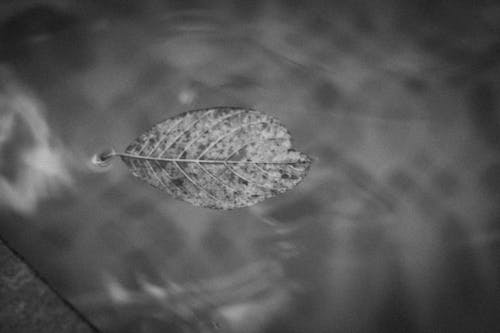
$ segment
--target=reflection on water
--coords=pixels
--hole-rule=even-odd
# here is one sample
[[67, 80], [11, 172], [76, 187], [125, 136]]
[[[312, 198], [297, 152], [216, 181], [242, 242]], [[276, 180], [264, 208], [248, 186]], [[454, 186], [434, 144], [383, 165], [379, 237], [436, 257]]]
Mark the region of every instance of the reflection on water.
[[2, 68], [0, 74], [1, 89], [0, 138], [2, 157], [0, 164], [1, 173], [0, 180], [0, 191], [3, 195], [0, 199], [0, 204], [16, 211], [21, 214], [34, 214], [39, 201], [51, 196], [55, 192], [62, 187], [67, 187], [71, 185], [71, 177], [67, 168], [64, 163], [64, 152], [55, 140], [45, 119], [43, 107], [31, 94], [18, 86], [16, 81], [6, 69]]
[[[20, 2], [2, 4], [0, 94], [0, 233], [61, 292], [99, 327], [108, 332], [452, 332], [495, 331], [499, 326], [499, 223], [500, 163], [498, 139], [500, 120], [497, 98], [499, 5], [486, 2], [473, 6], [438, 3], [340, 1], [333, 4], [318, 1], [304, 7], [290, 2], [183, 2], [49, 1], [43, 6]], [[92, 155], [112, 146], [120, 151], [135, 137], [160, 120], [187, 110], [220, 105], [236, 105], [256, 108], [281, 119], [293, 135], [297, 148], [317, 158], [308, 178], [295, 190], [251, 208], [224, 212], [192, 207], [133, 179], [119, 162], [102, 172], [90, 164]]]

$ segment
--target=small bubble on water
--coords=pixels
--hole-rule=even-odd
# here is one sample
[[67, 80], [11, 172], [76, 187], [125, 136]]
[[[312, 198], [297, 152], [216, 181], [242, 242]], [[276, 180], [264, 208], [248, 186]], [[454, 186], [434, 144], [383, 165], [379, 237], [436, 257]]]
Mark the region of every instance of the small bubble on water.
[[186, 105], [192, 104], [194, 101], [196, 97], [196, 92], [192, 89], [183, 89], [179, 94], [178, 98], [180, 103]]

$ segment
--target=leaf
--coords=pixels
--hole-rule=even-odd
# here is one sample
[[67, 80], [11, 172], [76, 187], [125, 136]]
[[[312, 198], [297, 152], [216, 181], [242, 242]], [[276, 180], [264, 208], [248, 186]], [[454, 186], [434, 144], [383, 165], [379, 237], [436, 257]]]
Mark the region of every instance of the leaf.
[[126, 148], [125, 153], [119, 155], [135, 176], [179, 199], [189, 202], [196, 206], [218, 209], [230, 209], [249, 206], [293, 188], [305, 177], [309, 169], [312, 160], [306, 155], [291, 149], [291, 139], [287, 129], [274, 118], [254, 110], [231, 107], [216, 107], [186, 112], [159, 123], [150, 130], [140, 136]]

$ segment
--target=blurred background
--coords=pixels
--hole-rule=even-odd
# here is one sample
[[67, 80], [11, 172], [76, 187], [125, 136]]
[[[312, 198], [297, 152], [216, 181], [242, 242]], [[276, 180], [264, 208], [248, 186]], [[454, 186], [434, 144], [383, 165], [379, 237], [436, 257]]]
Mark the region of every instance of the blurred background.
[[[500, 332], [500, 154], [500, 4], [496, 1], [288, 1], [142, 1], [92, 0], [4, 1], [0, 5], [0, 233], [55, 289], [104, 332]], [[119, 161], [106, 170], [96, 168], [89, 162], [92, 155], [114, 145], [119, 151], [157, 122], [186, 110], [224, 105], [252, 107], [279, 118], [290, 129], [297, 149], [316, 158], [308, 177], [294, 190], [248, 209], [215, 211], [189, 206], [134, 179]]]

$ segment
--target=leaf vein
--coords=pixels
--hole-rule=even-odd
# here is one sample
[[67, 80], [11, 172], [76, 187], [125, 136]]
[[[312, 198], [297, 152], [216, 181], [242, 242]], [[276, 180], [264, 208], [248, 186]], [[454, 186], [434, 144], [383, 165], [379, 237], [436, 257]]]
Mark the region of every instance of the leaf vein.
[[[149, 153], [148, 156], [152, 156], [153, 152], [159, 147], [161, 143], [165, 141], [168, 137], [168, 134], [182, 122], [185, 119], [181, 118], [170, 127], [167, 130], [163, 135], [164, 137], [158, 141]], [[142, 150], [138, 153], [136, 154], [140, 155], [142, 153], [143, 149], [140, 149]], [[144, 148], [148, 145], [146, 144], [142, 146]]]
[[[209, 126], [206, 130], [206, 131], [210, 131], [211, 130], [218, 124], [228, 119], [243, 113], [244, 109], [239, 111], [235, 112], [220, 118], [214, 123]], [[178, 158], [182, 157], [183, 154], [187, 151], [190, 146], [196, 142], [199, 138], [203, 136], [203, 130], [198, 136], [190, 141], [183, 150], [178, 156]]]
[[[167, 145], [158, 156], [163, 156], [168, 149], [170, 148], [186, 133], [201, 120], [206, 117], [209, 113], [213, 112], [216, 109], [210, 109], [206, 111], [203, 114], [195, 120], [193, 121], [186, 127], [184, 129], [178, 136]], [[167, 139], [167, 137], [164, 138]]]
[[265, 121], [259, 121], [257, 122], [252, 122], [238, 126], [229, 132], [225, 134], [220, 136], [205, 149], [197, 158], [198, 160], [202, 157], [211, 149], [221, 141], [225, 138], [232, 135], [238, 131], [246, 127], [259, 124], [266, 123]]
[[[225, 162], [225, 168], [220, 174], [225, 173], [223, 172], [229, 168], [233, 173], [234, 174], [240, 178], [248, 182], [249, 181], [254, 184], [261, 187], [266, 188], [271, 188], [273, 187], [268, 187], [252, 179], [242, 178], [239, 174], [235, 172], [233, 168], [230, 168]], [[239, 149], [238, 149], [227, 157], [225, 161], [229, 163], [230, 158], [235, 155], [239, 153], [242, 149], [254, 143], [260, 142], [262, 140], [257, 140], [241, 145]], [[276, 177], [267, 171], [259, 167], [258, 164], [252, 164], [254, 165], [260, 170], [265, 173], [275, 178]], [[287, 138], [270, 138], [269, 141], [282, 140], [287, 140]], [[278, 184], [283, 188], [287, 188], [284, 186], [278, 182]]]
[[204, 192], [211, 198], [217, 202], [220, 202], [220, 199], [217, 198], [212, 194], [203, 186], [198, 183], [192, 179], [178, 163], [179, 162], [174, 162], [174, 164], [184, 176], [189, 181], [196, 187], [197, 187]]
[[201, 163], [197, 162], [197, 165], [206, 173], [214, 179], [216, 180], [234, 193], [234, 192], [238, 191], [236, 189], [231, 186], [227, 184], [218, 177], [213, 174], [204, 167]]

